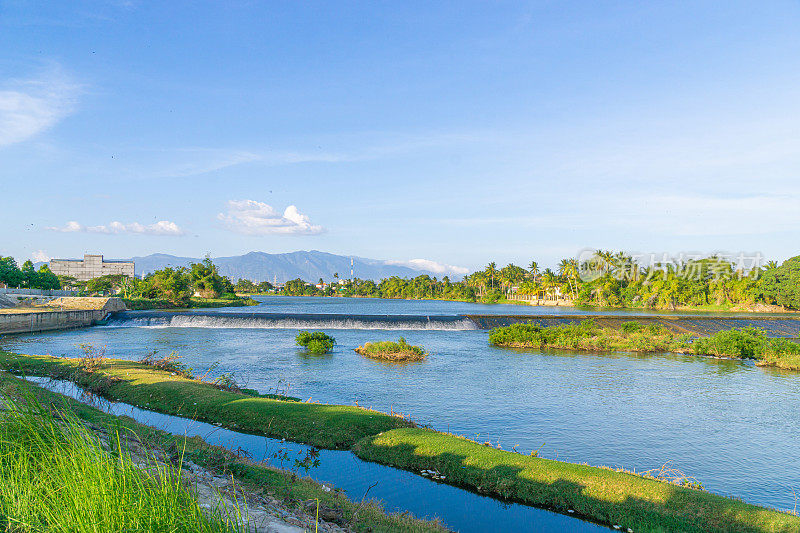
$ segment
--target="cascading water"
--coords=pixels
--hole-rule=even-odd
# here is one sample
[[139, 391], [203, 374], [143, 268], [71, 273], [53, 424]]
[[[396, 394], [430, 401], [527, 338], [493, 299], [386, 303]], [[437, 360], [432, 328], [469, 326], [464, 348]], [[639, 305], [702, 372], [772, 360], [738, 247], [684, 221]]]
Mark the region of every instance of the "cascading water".
[[370, 315], [254, 313], [173, 312], [157, 312], [145, 311], [117, 313], [109, 322], [107, 327], [188, 328], [313, 329], [370, 330], [442, 330], [453, 331], [478, 329], [475, 323], [465, 316]]

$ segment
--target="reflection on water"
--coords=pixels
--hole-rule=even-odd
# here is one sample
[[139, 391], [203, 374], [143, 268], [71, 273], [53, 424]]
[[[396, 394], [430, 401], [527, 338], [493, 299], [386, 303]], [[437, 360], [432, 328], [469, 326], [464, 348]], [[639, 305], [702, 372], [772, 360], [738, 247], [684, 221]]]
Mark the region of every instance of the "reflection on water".
[[[353, 501], [360, 501], [369, 490], [369, 497], [382, 500], [387, 510], [393, 512], [410, 512], [417, 517], [438, 518], [449, 528], [461, 532], [496, 532], [519, 531], [556, 532], [566, 531], [587, 532], [608, 530], [598, 525], [548, 511], [518, 504], [499, 501], [440, 483], [400, 470], [360, 460], [348, 451], [320, 450], [320, 466], [311, 469], [308, 474], [318, 481], [329, 483], [344, 490]], [[28, 379], [56, 392], [70, 396], [112, 414], [129, 416], [139, 422], [177, 435], [200, 436], [208, 443], [243, 452], [254, 461], [269, 461], [279, 452], [287, 453], [291, 460], [282, 464], [273, 460], [272, 465], [281, 468], [291, 468], [301, 475], [307, 474], [292, 467], [293, 458], [302, 456], [310, 448], [301, 444], [283, 442], [279, 440], [231, 431], [205, 423], [144, 410], [122, 403], [111, 402], [85, 392], [68, 382], [37, 378]]]
[[[217, 373], [232, 371], [249, 387], [268, 393], [279, 387], [295, 395], [328, 403], [354, 404], [409, 414], [416, 420], [442, 430], [499, 443], [505, 450], [517, 445], [523, 453], [540, 448], [543, 457], [644, 471], [670, 462], [715, 492], [740, 497], [749, 502], [792, 509], [800, 475], [800, 459], [795, 450], [800, 428], [800, 373], [755, 367], [752, 363], [672, 354], [603, 354], [497, 349], [488, 345], [486, 330], [440, 331], [329, 330], [338, 342], [333, 354], [322, 357], [306, 357], [294, 344], [295, 329], [160, 328], [96, 328], [3, 338], [0, 346], [13, 351], [76, 356], [78, 343], [107, 344], [110, 357], [137, 359], [154, 349], [164, 354], [175, 350], [201, 374], [218, 360]], [[350, 312], [354, 314], [378, 314], [375, 304], [385, 305], [384, 312], [455, 314], [474, 304], [338, 299], [268, 299], [266, 305], [247, 309], [257, 312], [334, 312]], [[365, 342], [392, 339], [402, 336], [432, 353], [426, 362], [390, 366], [355, 354], [352, 350]], [[244, 312], [239, 308], [218, 313]]]

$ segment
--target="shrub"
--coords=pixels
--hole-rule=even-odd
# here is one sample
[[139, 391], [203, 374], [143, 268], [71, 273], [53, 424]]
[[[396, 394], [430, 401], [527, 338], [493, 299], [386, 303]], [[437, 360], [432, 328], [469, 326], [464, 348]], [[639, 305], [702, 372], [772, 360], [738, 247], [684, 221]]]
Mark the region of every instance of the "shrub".
[[140, 363], [160, 370], [177, 374], [193, 380], [193, 369], [187, 366], [179, 360], [182, 358], [174, 350], [167, 355], [159, 358], [157, 356], [157, 351], [153, 350], [139, 360]]
[[318, 331], [314, 332], [304, 331], [300, 331], [296, 337], [296, 344], [305, 347], [308, 352], [314, 354], [325, 354], [331, 352], [335, 344], [335, 339], [323, 332]]
[[751, 327], [740, 328], [717, 332], [708, 338], [698, 339], [693, 343], [693, 350], [695, 354], [724, 356], [745, 358], [760, 359], [800, 354], [800, 345], [787, 339], [781, 338], [768, 338], [763, 329]]

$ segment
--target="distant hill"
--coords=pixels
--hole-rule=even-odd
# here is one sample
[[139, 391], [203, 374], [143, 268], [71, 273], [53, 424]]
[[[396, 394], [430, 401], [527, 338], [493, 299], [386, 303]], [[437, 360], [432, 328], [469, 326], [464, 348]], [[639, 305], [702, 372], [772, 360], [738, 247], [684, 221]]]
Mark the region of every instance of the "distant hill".
[[[254, 281], [274, 281], [276, 277], [278, 282], [282, 283], [292, 279], [301, 278], [308, 281], [315, 281], [321, 278], [327, 281], [333, 280], [333, 274], [338, 273], [340, 278], [345, 279], [350, 277], [350, 256], [337, 255], [318, 251], [298, 251], [289, 253], [273, 254], [262, 252], [252, 252], [239, 256], [213, 258], [221, 273], [235, 281], [244, 278]], [[427, 270], [420, 270], [379, 260], [353, 257], [355, 276], [361, 279], [371, 279], [376, 281], [390, 276], [411, 277], [426, 274], [439, 277], [449, 275], [454, 279], [460, 279], [462, 275], [454, 272], [434, 272]], [[136, 275], [140, 276], [168, 266], [176, 267], [187, 266], [191, 263], [200, 261], [200, 258], [182, 257], [159, 253], [131, 259], [135, 262]]]

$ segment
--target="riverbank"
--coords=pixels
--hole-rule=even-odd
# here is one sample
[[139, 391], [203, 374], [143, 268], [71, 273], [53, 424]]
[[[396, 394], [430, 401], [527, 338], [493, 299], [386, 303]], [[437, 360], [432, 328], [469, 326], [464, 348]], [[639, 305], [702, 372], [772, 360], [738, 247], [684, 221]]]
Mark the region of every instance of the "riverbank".
[[259, 305], [259, 303], [251, 298], [247, 297], [240, 297], [236, 299], [227, 299], [219, 298], [215, 299], [207, 298], [191, 297], [186, 307], [179, 307], [168, 300], [162, 299], [138, 298], [122, 298], [128, 310], [171, 310], [194, 309], [232, 307], [242, 307]]
[[212, 421], [228, 428], [340, 449], [352, 449], [358, 457], [420, 473], [422, 469], [435, 471], [439, 480], [496, 497], [507, 498], [611, 525], [618, 525], [638, 531], [659, 530], [702, 531], [797, 531], [800, 521], [796, 516], [630, 473], [526, 456], [485, 446], [458, 436], [417, 428], [407, 420], [356, 407], [285, 401], [220, 390], [210, 385], [162, 372], [128, 361], [104, 360], [94, 372], [81, 371], [81, 360], [19, 355], [1, 352], [0, 367], [18, 373], [71, 378], [85, 387], [91, 387], [109, 397], [147, 409]]
[[495, 346], [514, 348], [550, 348], [602, 352], [669, 352], [740, 359], [753, 359], [761, 366], [773, 366], [790, 370], [800, 370], [800, 344], [784, 338], [768, 338], [763, 331], [755, 327], [734, 328], [717, 332], [709, 336], [700, 337], [687, 333], [677, 333], [657, 323], [644, 324], [633, 320], [619, 322], [618, 327], [601, 327], [591, 318], [578, 323], [550, 326], [544, 326], [528, 323], [520, 323], [493, 329], [489, 336], [489, 343]]
[[[224, 448], [212, 445], [197, 437], [185, 438], [138, 423], [127, 417], [118, 417], [0, 371], [0, 395], [17, 402], [28, 402], [32, 399], [40, 405], [81, 421], [103, 441], [121, 442], [124, 450], [130, 452], [135, 463], [163, 469], [175, 467], [175, 462], [181, 465], [184, 482], [192, 489], [200, 507], [206, 510], [224, 508], [231, 514], [241, 510], [253, 531], [276, 531], [295, 532], [315, 530], [319, 516], [319, 531], [331, 532], [352, 531], [365, 531], [433, 533], [446, 531], [436, 522], [419, 520], [405, 514], [387, 513], [373, 501], [353, 502], [334, 487], [321, 484], [288, 471], [253, 462]], [[106, 523], [114, 530], [121, 529], [114, 524]]]

